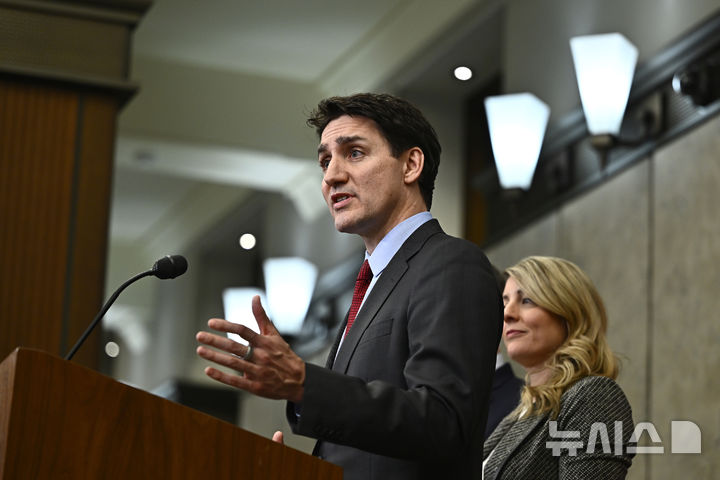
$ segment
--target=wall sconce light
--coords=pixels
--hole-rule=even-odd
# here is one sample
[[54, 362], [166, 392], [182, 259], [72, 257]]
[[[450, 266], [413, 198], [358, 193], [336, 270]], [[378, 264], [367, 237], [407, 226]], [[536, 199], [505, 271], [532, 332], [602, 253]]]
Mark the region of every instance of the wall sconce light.
[[591, 144], [602, 153], [602, 167], [604, 168], [608, 150], [618, 145], [637, 145], [647, 138], [655, 121], [653, 113], [647, 110], [643, 118], [644, 132], [642, 138], [631, 140], [621, 139], [619, 135], [629, 96], [638, 56], [638, 49], [625, 37], [619, 33], [580, 36], [569, 39], [582, 105], [591, 139]]
[[311, 301], [318, 273], [317, 267], [312, 263], [300, 257], [267, 258], [263, 263], [263, 267], [268, 305], [268, 313], [279, 332], [283, 334], [294, 335], [299, 334], [309, 306]]
[[571, 38], [570, 43], [582, 105], [589, 131], [593, 135], [615, 135], [619, 133], [628, 99], [638, 55], [638, 49], [619, 33], [582, 36]]
[[550, 113], [550, 108], [535, 96], [529, 93], [512, 94], [486, 97], [484, 101], [492, 147], [501, 186], [505, 189], [521, 189], [528, 190], [532, 182]]
[[[312, 263], [300, 257], [280, 257], [266, 259], [263, 263], [263, 273], [265, 280], [266, 291], [253, 287], [230, 288], [223, 290], [223, 302], [226, 320], [247, 326], [257, 332], [258, 328], [251, 311], [251, 300], [253, 296], [260, 295], [262, 303], [268, 315], [279, 332], [283, 335], [295, 336], [300, 333], [313, 294], [318, 273], [317, 267]], [[244, 344], [248, 343], [235, 334], [228, 334], [228, 337]]]

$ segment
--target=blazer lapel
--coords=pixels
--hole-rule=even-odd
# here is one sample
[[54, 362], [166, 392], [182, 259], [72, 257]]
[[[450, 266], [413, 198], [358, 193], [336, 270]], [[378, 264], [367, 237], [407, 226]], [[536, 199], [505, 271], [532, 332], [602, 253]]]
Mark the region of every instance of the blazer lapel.
[[347, 312], [343, 322], [341, 328], [339, 328], [332, 346], [326, 360], [325, 368], [332, 369], [334, 364], [338, 349], [348, 321], [349, 312]]
[[484, 478], [488, 480], [494, 480], [501, 471], [510, 456], [537, 426], [546, 419], [547, 415], [543, 416], [536, 416], [511, 422], [506, 431], [497, 442], [484, 469]]
[[438, 222], [433, 219], [420, 226], [403, 244], [384, 270], [368, 295], [355, 320], [352, 327], [345, 338], [336, 357], [333, 352], [336, 348], [331, 351], [334, 364], [329, 357], [328, 362], [335, 371], [346, 373], [348, 368], [349, 362], [363, 334], [398, 283], [405, 274], [408, 268], [408, 260], [417, 253], [430, 236], [436, 233], [442, 232]]

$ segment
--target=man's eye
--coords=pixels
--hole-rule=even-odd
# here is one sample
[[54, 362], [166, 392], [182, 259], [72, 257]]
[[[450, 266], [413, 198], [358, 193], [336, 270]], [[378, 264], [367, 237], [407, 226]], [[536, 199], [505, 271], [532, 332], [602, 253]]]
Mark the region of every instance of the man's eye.
[[360, 150], [354, 149], [352, 151], [351, 149], [350, 156], [353, 158], [357, 158], [361, 156], [362, 156], [363, 153]]
[[319, 164], [322, 170], [326, 170], [328, 168], [330, 161], [330, 159], [328, 158], [323, 158], [319, 160]]

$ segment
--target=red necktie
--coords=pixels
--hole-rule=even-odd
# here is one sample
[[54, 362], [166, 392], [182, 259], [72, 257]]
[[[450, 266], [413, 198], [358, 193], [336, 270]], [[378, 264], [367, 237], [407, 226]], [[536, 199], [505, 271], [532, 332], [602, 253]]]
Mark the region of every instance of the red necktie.
[[365, 294], [373, 276], [372, 271], [367, 260], [365, 260], [360, 270], [355, 284], [352, 301], [348, 317], [346, 329], [344, 335], [347, 335], [354, 321], [362, 303]]

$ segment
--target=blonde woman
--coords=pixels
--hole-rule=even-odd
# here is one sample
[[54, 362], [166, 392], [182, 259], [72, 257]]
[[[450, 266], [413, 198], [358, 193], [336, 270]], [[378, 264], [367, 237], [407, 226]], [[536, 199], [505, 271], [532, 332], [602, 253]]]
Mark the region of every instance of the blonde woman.
[[602, 299], [586, 274], [571, 262], [556, 257], [527, 257], [506, 271], [509, 276], [503, 292], [504, 312], [503, 338], [510, 358], [526, 369], [526, 382], [518, 407], [500, 423], [484, 444], [484, 480], [505, 479], [623, 479], [630, 467], [633, 454], [628, 452], [629, 440], [634, 428], [630, 406], [621, 388], [614, 381], [618, 373], [618, 364], [606, 341], [607, 318]]

